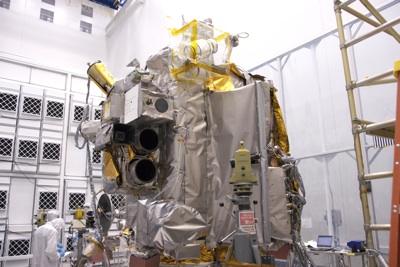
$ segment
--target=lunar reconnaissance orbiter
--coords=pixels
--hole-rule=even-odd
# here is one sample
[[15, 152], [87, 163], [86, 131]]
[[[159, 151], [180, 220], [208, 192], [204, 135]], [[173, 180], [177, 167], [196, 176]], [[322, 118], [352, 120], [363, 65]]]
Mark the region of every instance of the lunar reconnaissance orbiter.
[[[86, 262], [102, 261], [107, 265], [114, 249], [126, 253], [126, 265], [146, 261], [156, 264], [212, 263], [219, 262], [225, 263], [268, 264], [274, 266], [274, 254], [277, 250], [292, 254], [292, 266], [313, 266], [302, 244], [300, 234], [301, 211], [305, 201], [304, 187], [293, 158], [289, 156], [289, 144], [282, 116], [272, 83], [263, 77], [243, 71], [229, 60], [232, 50], [242, 35], [232, 35], [214, 28], [210, 20], [202, 21], [194, 20], [177, 29], [171, 29], [172, 44], [156, 53], [147, 60], [145, 69], [135, 59], [127, 66], [133, 69], [124, 79], [115, 80], [101, 61], [91, 64], [88, 69], [89, 78], [107, 95], [102, 106], [101, 122], [83, 120], [79, 128], [80, 134], [102, 152], [103, 161], [102, 185], [104, 193], [98, 203], [92, 200], [92, 231], [85, 231], [88, 225], [76, 224], [79, 232], [74, 264], [82, 265]], [[108, 198], [110, 194], [124, 195], [124, 204], [118, 211], [114, 210]], [[112, 220], [116, 220], [120, 234], [116, 236], [108, 235]], [[92, 186], [93, 199], [97, 195]]]

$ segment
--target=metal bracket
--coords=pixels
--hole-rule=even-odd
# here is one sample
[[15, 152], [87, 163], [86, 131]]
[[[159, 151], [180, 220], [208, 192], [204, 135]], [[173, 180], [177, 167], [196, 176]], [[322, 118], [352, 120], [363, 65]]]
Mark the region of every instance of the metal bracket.
[[354, 135], [358, 133], [360, 129], [361, 131], [362, 127], [362, 126], [358, 124], [354, 125], [354, 121], [353, 123], [352, 130], [352, 134]]
[[334, 11], [337, 12], [337, 11], [341, 12], [340, 9], [340, 7], [341, 1], [335, 1], [334, 6]]
[[355, 87], [356, 82], [354, 81], [350, 81], [350, 83], [348, 84], [346, 84], [346, 90], [353, 90]]
[[392, 213], [395, 214], [400, 214], [400, 208], [399, 210], [400, 204], [394, 204], [392, 208]]

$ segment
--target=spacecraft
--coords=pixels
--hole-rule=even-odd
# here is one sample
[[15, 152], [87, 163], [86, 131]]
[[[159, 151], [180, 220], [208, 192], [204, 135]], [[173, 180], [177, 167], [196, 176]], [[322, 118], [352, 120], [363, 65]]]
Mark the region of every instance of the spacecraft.
[[[87, 73], [90, 78], [106, 96], [102, 106], [101, 123], [83, 120], [78, 131], [102, 153], [103, 170], [102, 175], [102, 194], [99, 201], [92, 201], [89, 223], [74, 222], [72, 232], [78, 232], [75, 262], [78, 266], [86, 262], [102, 261], [107, 264], [114, 251], [123, 252], [127, 266], [145, 264], [155, 266], [163, 264], [206, 263], [221, 262], [228, 265], [232, 262], [251, 264], [269, 264], [274, 267], [275, 252], [293, 253], [293, 266], [313, 266], [302, 243], [300, 233], [301, 211], [306, 202], [304, 187], [294, 159], [290, 156], [288, 138], [273, 83], [264, 77], [246, 72], [230, 61], [231, 49], [238, 45], [239, 35], [233, 35], [215, 28], [210, 20], [200, 21], [194, 20], [178, 28], [171, 29], [171, 44], [151, 56], [142, 69], [137, 59], [128, 64], [131, 71], [124, 79], [115, 79], [101, 60], [89, 65]], [[124, 196], [124, 206], [116, 211], [107, 197], [113, 194]], [[120, 235], [110, 236], [108, 232], [113, 221], [117, 222]], [[78, 211], [77, 220], [87, 219]], [[92, 185], [92, 198], [97, 199], [98, 192], [94, 192]]]

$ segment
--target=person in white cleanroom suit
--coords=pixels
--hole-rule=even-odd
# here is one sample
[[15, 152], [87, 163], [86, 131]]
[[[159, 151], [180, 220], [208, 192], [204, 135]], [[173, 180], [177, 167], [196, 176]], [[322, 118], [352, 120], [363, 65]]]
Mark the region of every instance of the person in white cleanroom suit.
[[47, 212], [47, 214], [46, 218], [47, 222], [48, 222], [60, 217], [59, 215], [60, 215], [59, 211], [55, 210], [51, 210]]
[[61, 235], [61, 230], [65, 228], [65, 221], [61, 218], [57, 218], [51, 221], [50, 221], [38, 228], [34, 234], [34, 240], [32, 245], [33, 253], [33, 261], [32, 267], [54, 267], [59, 265], [59, 259], [64, 256], [66, 250], [62, 248], [62, 244], [58, 243], [60, 239]]

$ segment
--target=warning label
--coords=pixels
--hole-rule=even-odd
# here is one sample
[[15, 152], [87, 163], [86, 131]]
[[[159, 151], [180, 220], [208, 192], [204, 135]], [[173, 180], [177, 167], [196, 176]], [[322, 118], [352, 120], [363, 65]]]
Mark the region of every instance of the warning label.
[[256, 233], [254, 216], [254, 212], [252, 211], [241, 211], [243, 212], [239, 212], [239, 226], [242, 231], [250, 234], [254, 234]]

